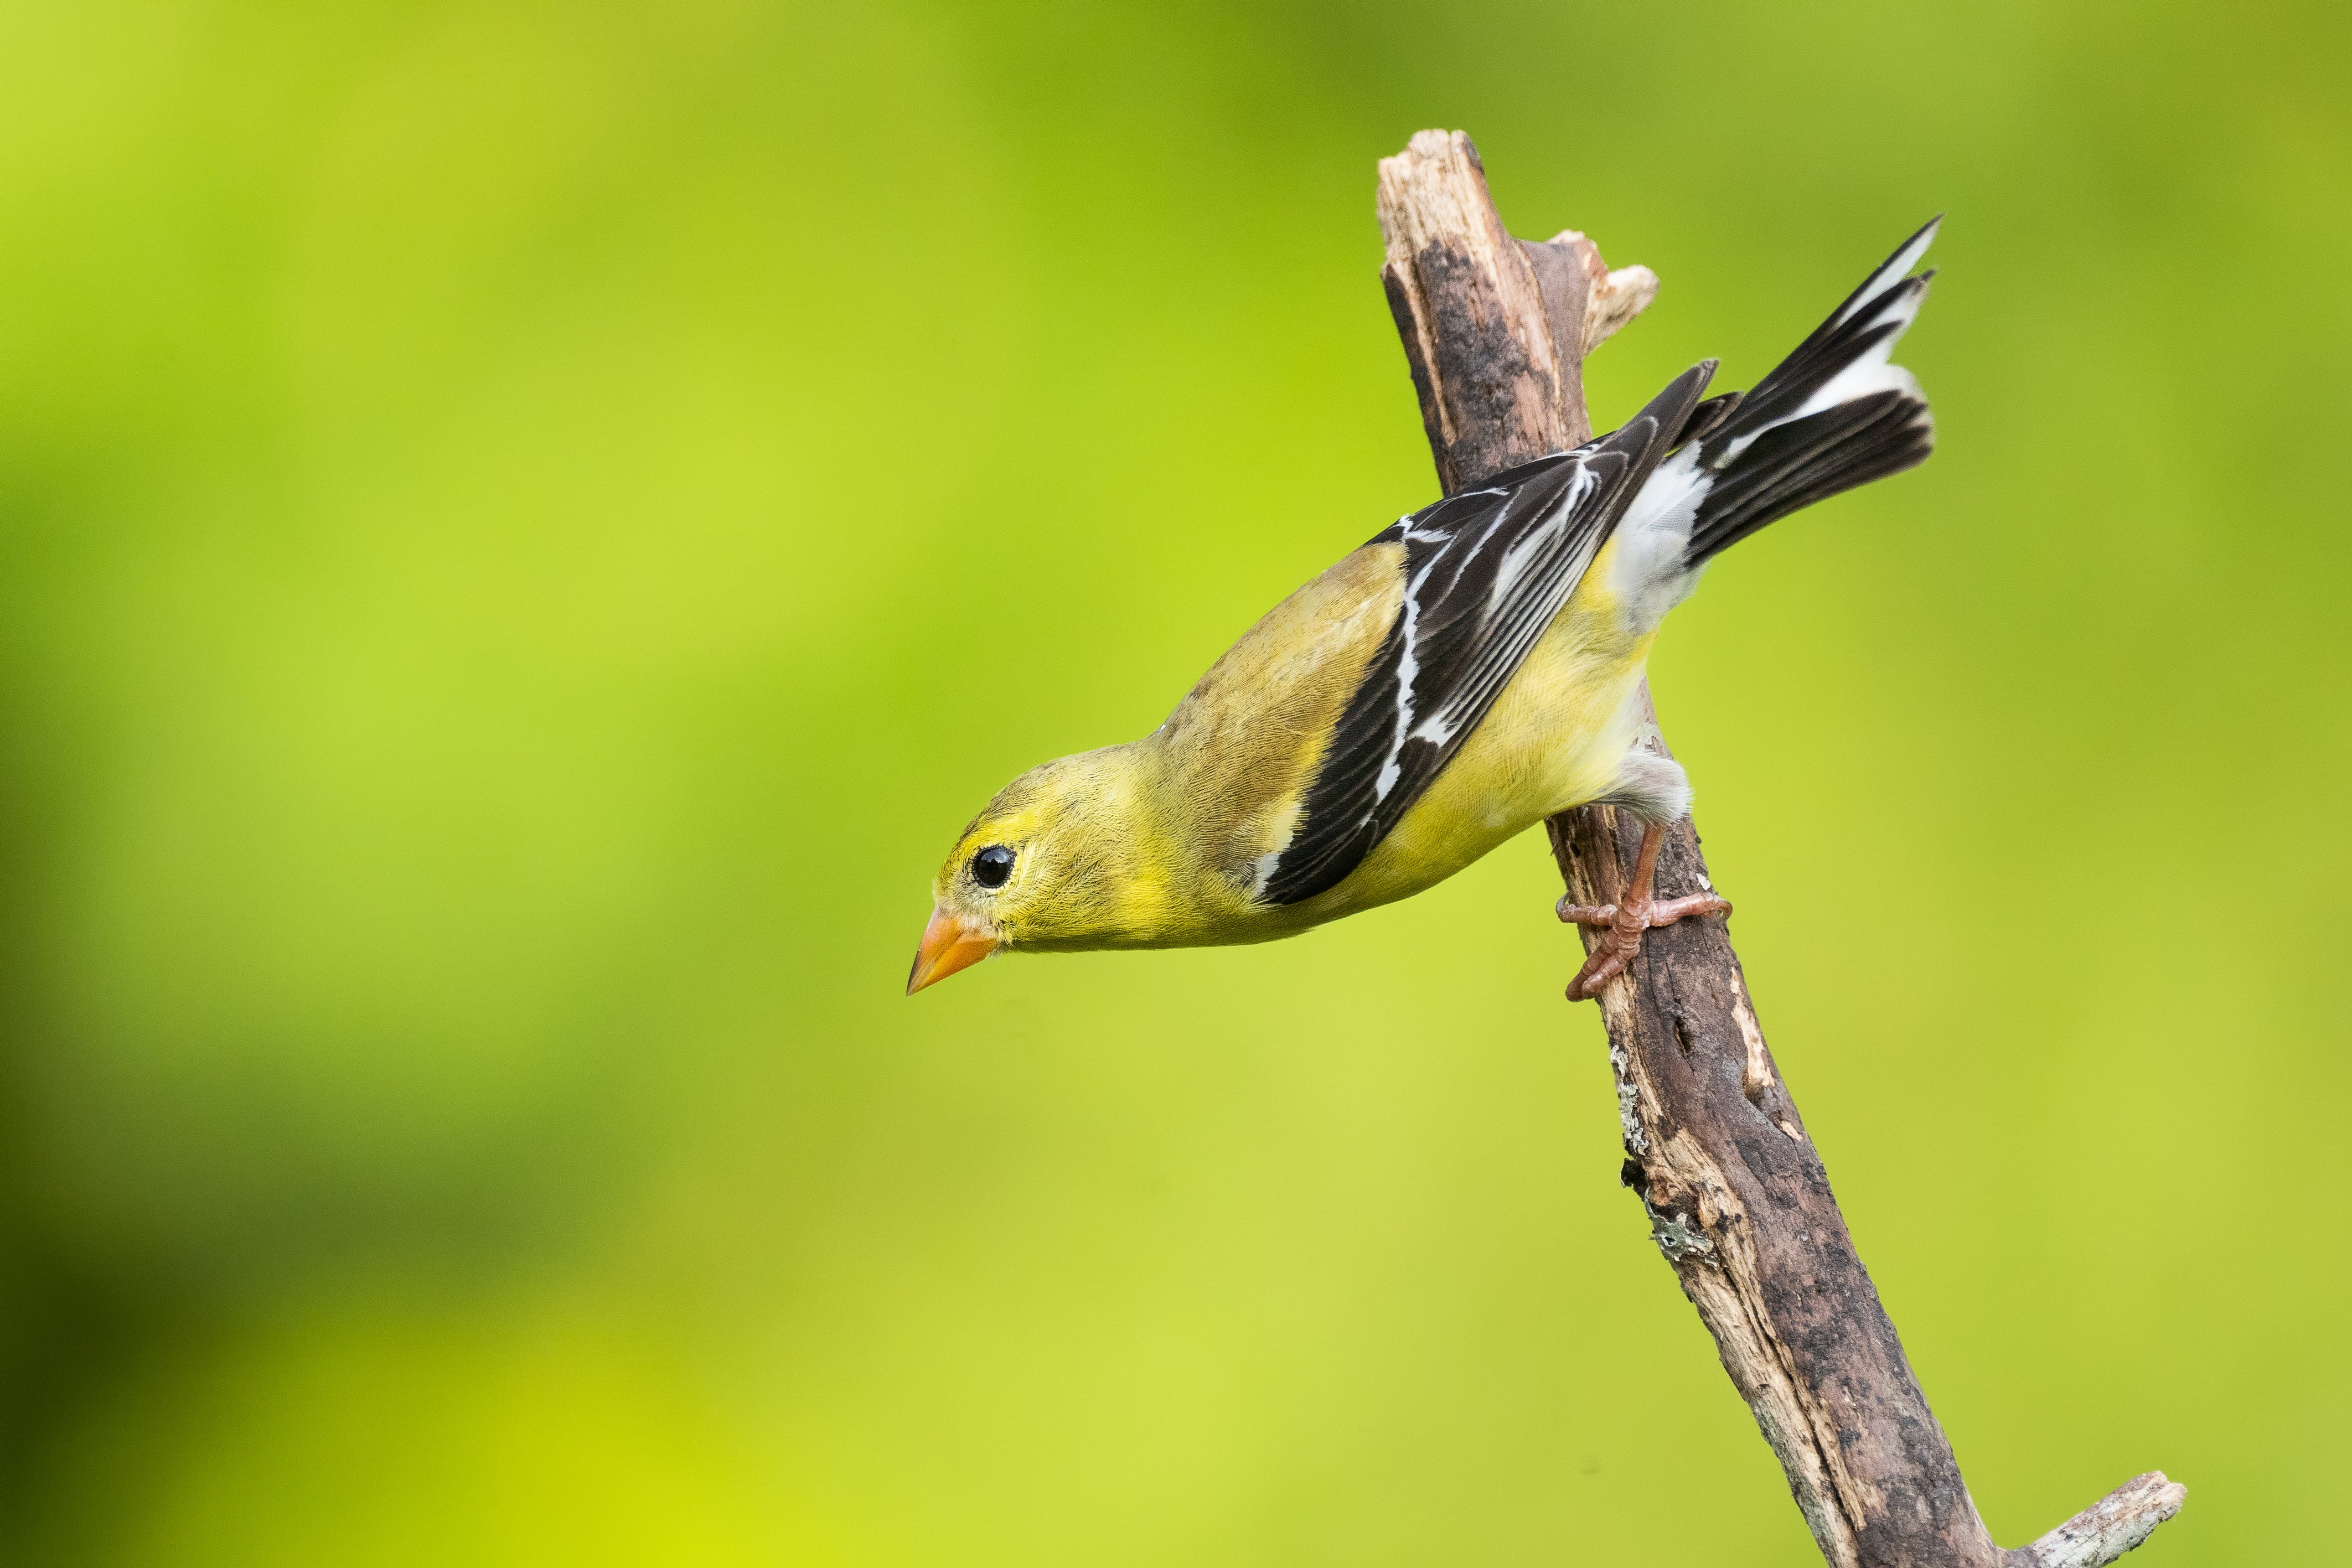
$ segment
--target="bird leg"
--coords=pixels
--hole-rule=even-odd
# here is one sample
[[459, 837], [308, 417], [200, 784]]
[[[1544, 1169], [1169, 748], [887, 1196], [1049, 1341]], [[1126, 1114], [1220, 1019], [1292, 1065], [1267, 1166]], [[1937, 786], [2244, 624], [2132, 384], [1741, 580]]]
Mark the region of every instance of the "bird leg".
[[1605, 929], [1566, 993], [1570, 1001], [1594, 998], [1605, 983], [1618, 975], [1639, 951], [1643, 930], [1671, 925], [1687, 917], [1730, 913], [1731, 904], [1709, 891], [1663, 901], [1653, 899], [1655, 868], [1663, 841], [1664, 824], [1646, 823], [1633, 874], [1617, 904], [1573, 905], [1564, 896], [1556, 909], [1560, 921]]

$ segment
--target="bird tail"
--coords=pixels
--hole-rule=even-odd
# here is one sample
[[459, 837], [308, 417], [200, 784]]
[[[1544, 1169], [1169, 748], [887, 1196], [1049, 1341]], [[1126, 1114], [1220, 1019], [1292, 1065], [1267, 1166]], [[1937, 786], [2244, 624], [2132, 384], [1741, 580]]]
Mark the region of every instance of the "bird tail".
[[1767, 524], [1834, 494], [1924, 462], [1933, 446], [1934, 428], [1926, 397], [1909, 371], [1890, 361], [1893, 346], [1917, 314], [1933, 272], [1908, 277], [1934, 238], [1940, 217], [1914, 235], [1789, 356], [1749, 392], [1701, 403], [1683, 430], [1678, 458], [1697, 469], [1688, 476], [1696, 502], [1684, 561], [1692, 570]]

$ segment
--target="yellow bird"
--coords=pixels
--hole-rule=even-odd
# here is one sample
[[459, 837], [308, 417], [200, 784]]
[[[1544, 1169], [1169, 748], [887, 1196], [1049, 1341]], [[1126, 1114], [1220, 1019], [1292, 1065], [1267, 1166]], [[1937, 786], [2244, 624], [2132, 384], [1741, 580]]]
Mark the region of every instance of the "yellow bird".
[[1933, 422], [1917, 382], [1890, 354], [1922, 304], [1930, 274], [1910, 277], [1935, 235], [1930, 222], [1752, 391], [1702, 401], [1715, 361], [1685, 371], [1619, 431], [1510, 470], [1399, 520], [1291, 595], [1239, 639], [1150, 736], [1044, 764], [1010, 783], [971, 821], [933, 881], [934, 907], [908, 981], [909, 995], [996, 952], [1177, 946], [1264, 942], [1418, 893], [1558, 811], [1598, 800], [1617, 803], [1648, 829], [1621, 906], [1562, 907], [1562, 917], [1609, 927], [1570, 992], [1590, 997], [1637, 951], [1643, 929], [1729, 908], [1710, 893], [1655, 900], [1653, 872], [1662, 829], [1688, 811], [1692, 790], [1681, 767], [1646, 747], [1641, 678], [1656, 630], [1717, 553], [1770, 522], [1827, 496], [1919, 464], [1933, 446]]

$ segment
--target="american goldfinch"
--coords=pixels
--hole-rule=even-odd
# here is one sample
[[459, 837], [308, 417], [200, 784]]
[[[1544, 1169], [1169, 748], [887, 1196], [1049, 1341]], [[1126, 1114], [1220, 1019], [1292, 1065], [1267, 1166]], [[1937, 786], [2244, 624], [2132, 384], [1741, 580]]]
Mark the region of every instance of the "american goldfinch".
[[1587, 802], [1612, 801], [1645, 823], [1642, 854], [1619, 905], [1561, 908], [1562, 918], [1608, 927], [1570, 993], [1590, 997], [1635, 953], [1643, 929], [1729, 908], [1709, 892], [1660, 901], [1652, 888], [1661, 832], [1688, 810], [1692, 789], [1680, 766], [1645, 745], [1644, 662], [1659, 626], [1718, 553], [1769, 523], [1828, 496], [1921, 463], [1933, 446], [1933, 424], [1919, 384], [1890, 354], [1920, 308], [1930, 275], [1909, 276], [1935, 235], [1933, 222], [1906, 243], [1752, 391], [1703, 400], [1715, 361], [1686, 371], [1617, 432], [1507, 471], [1397, 521], [1281, 602], [1221, 657], [1157, 730], [1140, 739], [1047, 762], [1013, 780], [971, 819], [933, 881], [934, 907], [907, 984], [909, 995], [994, 953], [1238, 944], [1277, 938], [1425, 890], [1550, 815]]

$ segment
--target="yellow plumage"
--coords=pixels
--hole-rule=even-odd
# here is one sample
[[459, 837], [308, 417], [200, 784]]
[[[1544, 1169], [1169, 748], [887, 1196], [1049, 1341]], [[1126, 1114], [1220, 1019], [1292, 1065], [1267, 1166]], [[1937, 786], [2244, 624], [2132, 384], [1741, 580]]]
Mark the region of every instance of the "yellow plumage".
[[1298, 904], [1268, 906], [1247, 896], [1253, 868], [1280, 848], [1332, 726], [1395, 614], [1404, 586], [1401, 545], [1363, 546], [1284, 601], [1220, 658], [1157, 731], [1140, 739], [1051, 763], [1009, 786], [965, 831], [934, 884], [935, 899], [951, 888], [957, 868], [986, 843], [1023, 844], [1022, 858], [991, 922], [1000, 946], [1034, 950], [1221, 945], [1270, 940], [1417, 893], [1440, 882], [1550, 814], [1602, 795], [1640, 727], [1629, 706], [1651, 639], [1630, 634], [1597, 570], [1591, 573], [1441, 778], [1343, 883]]

